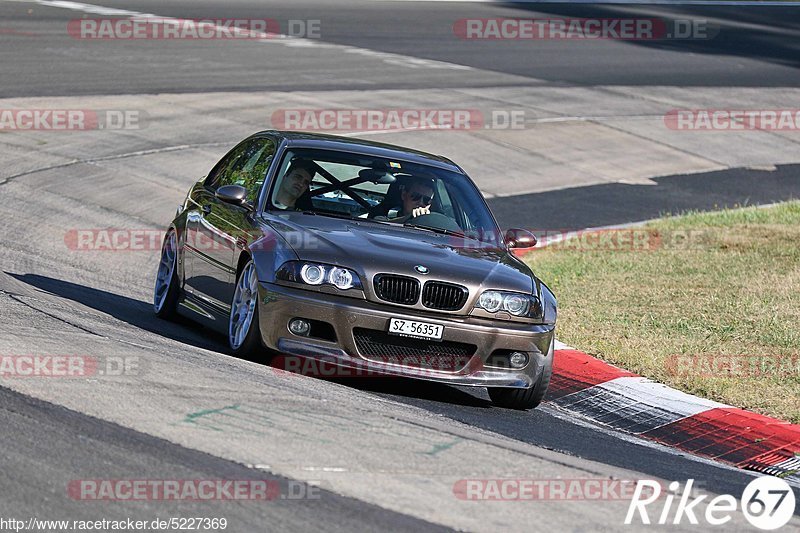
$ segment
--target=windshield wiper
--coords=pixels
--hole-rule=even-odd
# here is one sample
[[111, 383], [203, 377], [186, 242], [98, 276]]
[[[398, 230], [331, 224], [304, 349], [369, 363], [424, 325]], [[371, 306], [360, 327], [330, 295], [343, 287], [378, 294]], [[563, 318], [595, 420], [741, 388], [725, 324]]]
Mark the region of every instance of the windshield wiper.
[[341, 213], [319, 212], [307, 210], [302, 212], [302, 214], [311, 215], [322, 216], [350, 220], [357, 220], [352, 217], [348, 215]]
[[441, 234], [458, 237], [468, 238], [465, 234], [455, 231], [442, 228], [438, 228], [427, 226], [422, 225], [418, 225], [411, 223], [407, 222], [402, 225], [405, 227], [412, 227], [416, 229], [419, 229]]
[[323, 216], [348, 220], [359, 223], [366, 222], [384, 225], [397, 225], [390, 222], [386, 221], [377, 220], [369, 218], [352, 217], [348, 215], [337, 213], [322, 212], [310, 211], [302, 211], [303, 214]]

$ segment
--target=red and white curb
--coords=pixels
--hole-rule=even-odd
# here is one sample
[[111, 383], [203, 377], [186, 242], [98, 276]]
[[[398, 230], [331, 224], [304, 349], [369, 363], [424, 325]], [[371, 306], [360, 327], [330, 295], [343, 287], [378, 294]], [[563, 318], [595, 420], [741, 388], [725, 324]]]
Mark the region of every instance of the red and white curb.
[[611, 365], [556, 341], [554, 372], [546, 401], [595, 422], [690, 453], [746, 469], [781, 477], [794, 484], [800, 484], [800, 426], [688, 394]]

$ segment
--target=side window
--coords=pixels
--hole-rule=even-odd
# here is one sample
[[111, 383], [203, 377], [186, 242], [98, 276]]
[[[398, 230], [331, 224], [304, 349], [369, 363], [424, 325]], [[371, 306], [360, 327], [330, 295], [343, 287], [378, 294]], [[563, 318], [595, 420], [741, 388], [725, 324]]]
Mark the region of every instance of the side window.
[[226, 161], [221, 162], [216, 171], [209, 186], [213, 189], [226, 185], [240, 185], [247, 189], [247, 200], [252, 203], [257, 200], [258, 193], [265, 179], [268, 168], [275, 154], [275, 144], [273, 140], [268, 138], [257, 138], [238, 147], [231, 153]]
[[219, 161], [209, 174], [205, 181], [205, 186], [215, 191], [220, 186], [227, 184], [223, 182], [224, 177], [227, 173], [228, 169], [233, 167], [242, 155], [248, 143], [242, 143], [229, 152], [223, 159]]

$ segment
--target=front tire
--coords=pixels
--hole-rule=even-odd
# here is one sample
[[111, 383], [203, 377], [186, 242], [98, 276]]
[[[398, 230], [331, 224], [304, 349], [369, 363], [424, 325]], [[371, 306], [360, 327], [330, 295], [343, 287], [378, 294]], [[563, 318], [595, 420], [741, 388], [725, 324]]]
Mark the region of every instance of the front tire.
[[528, 410], [536, 408], [543, 400], [547, 391], [552, 375], [552, 359], [554, 356], [554, 343], [551, 343], [551, 347], [547, 356], [550, 360], [550, 364], [546, 364], [536, 383], [533, 387], [527, 389], [494, 387], [488, 388], [488, 393], [491, 400], [495, 406], [521, 410]]
[[263, 349], [260, 332], [258, 306], [258, 284], [254, 260], [249, 260], [241, 270], [237, 278], [236, 286], [231, 306], [231, 312], [229, 322], [229, 345], [234, 355], [247, 357], [252, 356]]
[[155, 314], [160, 318], [167, 319], [173, 318], [176, 314], [177, 304], [180, 290], [177, 269], [178, 248], [176, 232], [171, 229], [167, 234], [162, 245], [161, 256], [155, 284], [153, 305]]

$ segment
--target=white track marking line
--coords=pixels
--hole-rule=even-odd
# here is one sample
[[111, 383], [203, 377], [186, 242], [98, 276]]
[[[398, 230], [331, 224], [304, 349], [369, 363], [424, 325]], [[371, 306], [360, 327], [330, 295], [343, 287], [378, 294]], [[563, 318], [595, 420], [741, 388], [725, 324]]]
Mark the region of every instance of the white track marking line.
[[575, 413], [559, 406], [554, 403], [550, 402], [541, 404], [537, 409], [564, 422], [589, 429], [620, 440], [646, 448], [657, 450], [662, 453], [677, 456], [683, 459], [731, 471], [736, 471], [754, 477], [759, 477], [759, 473], [754, 471], [742, 470], [730, 464], [718, 462], [706, 457], [690, 454], [678, 448], [673, 447], [632, 434], [600, 425], [594, 420], [575, 415]]
[[643, 377], [620, 377], [573, 393], [555, 400], [554, 403], [563, 409], [573, 412], [595, 422], [630, 434], [639, 435], [716, 408], [729, 408], [730, 406], [685, 393]]
[[182, 145], [168, 146], [160, 148], [149, 149], [119, 154], [81, 159], [73, 159], [64, 162], [28, 170], [9, 176], [3, 178], [0, 182], [0, 187], [8, 182], [24, 176], [41, 172], [58, 169], [80, 164], [91, 164], [120, 159], [186, 150], [205, 147], [231, 147], [235, 144], [227, 142], [208, 142], [206, 143], [186, 144]]
[[731, 406], [679, 391], [668, 386], [643, 377], [619, 377], [596, 386], [631, 400], [636, 403], [648, 405], [671, 412], [681, 418], [689, 417], [716, 408], [727, 408]]
[[561, 342], [556, 339], [555, 342], [554, 350], [573, 350], [575, 349]]
[[[589, 5], [606, 4], [628, 4], [654, 6], [681, 6], [685, 5], [702, 6], [745, 6], [749, 7], [762, 6], [779, 6], [784, 7], [800, 6], [800, 2], [788, 1], [762, 1], [714, 0], [574, 0], [571, 4], [585, 4]], [[566, 0], [440, 0], [370, 0], [374, 2], [407, 2], [430, 3], [446, 2], [500, 4], [510, 5], [517, 4], [549, 4], [554, 3], [563, 4]]]
[[[347, 45], [341, 45], [310, 39], [254, 32], [232, 28], [224, 28], [218, 25], [214, 25], [215, 29], [227, 31], [239, 31], [259, 37], [253, 41], [264, 44], [275, 44], [290, 47], [303, 47], [334, 50], [350, 54], [360, 55], [378, 60], [390, 65], [416, 69], [420, 68], [470, 71], [475, 69], [469, 66], [379, 51]], [[85, 13], [115, 16], [124, 16], [134, 19], [148, 18], [157, 19], [162, 22], [174, 22], [182, 24], [201, 24], [201, 21], [160, 16], [153, 14], [64, 0], [21, 0], [21, 2], [30, 2], [49, 7], [68, 9]], [[16, 2], [20, 0], [4, 0]]]
[[[79, 11], [92, 14], [115, 16], [141, 16], [145, 15], [139, 12], [84, 3], [62, 0], [30, 0], [38, 4], [50, 7], [62, 8]], [[10, 0], [25, 3], [29, 0]]]

